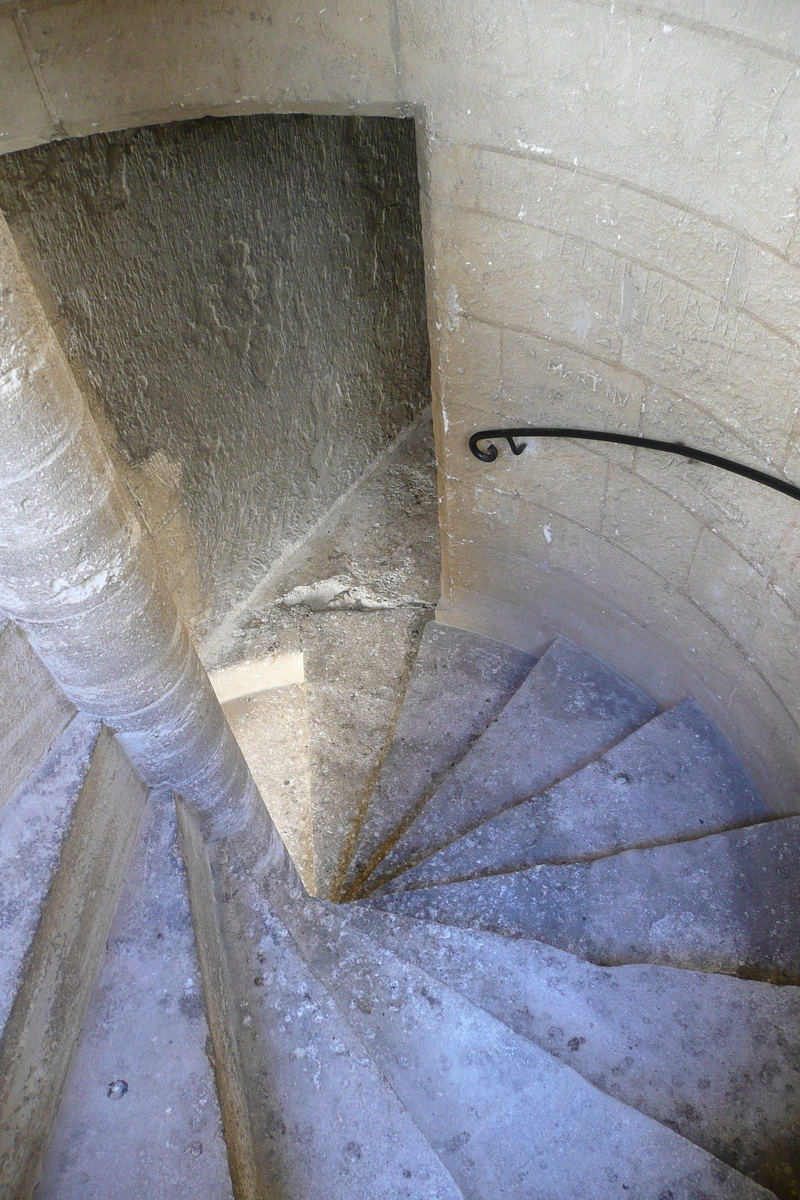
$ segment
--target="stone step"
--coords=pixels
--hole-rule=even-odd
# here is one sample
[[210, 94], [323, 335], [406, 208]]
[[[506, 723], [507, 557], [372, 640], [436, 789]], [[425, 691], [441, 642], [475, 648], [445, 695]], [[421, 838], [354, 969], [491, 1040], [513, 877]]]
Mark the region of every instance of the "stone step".
[[98, 976], [63, 1093], [36, 1194], [37, 1199], [96, 1200], [112, 1196], [121, 1200], [163, 1196], [189, 1196], [204, 1200], [233, 1200], [213, 1070], [206, 1053], [208, 1030], [193, 935], [185, 871], [176, 844], [175, 807], [170, 795], [153, 793], [121, 894]]
[[400, 608], [381, 611], [310, 613], [304, 622], [302, 632], [308, 698], [310, 775], [316, 894], [337, 899], [377, 775], [391, 744], [406, 685], [429, 612], [413, 608]]
[[309, 719], [306, 685], [302, 682], [269, 689], [223, 703], [223, 711], [240, 746], [259, 792], [307, 890], [315, 895], [314, 824], [311, 803], [311, 777], [309, 755]]
[[500, 642], [430, 621], [424, 631], [391, 746], [374, 788], [345, 881], [344, 895], [353, 895], [384, 854], [429, 799], [444, 774], [462, 758], [517, 689], [536, 661], [533, 657]]
[[383, 910], [459, 926], [490, 930], [510, 936], [535, 938], [600, 964], [652, 963], [727, 974], [774, 983], [800, 984], [800, 879], [796, 867], [800, 850], [800, 817], [789, 817], [692, 841], [642, 850], [629, 850], [594, 862], [552, 866], [374, 897], [372, 902]]
[[496, 814], [537, 793], [579, 769], [654, 716], [656, 707], [636, 688], [615, 671], [563, 637], [558, 639], [545, 653], [497, 717], [440, 786], [413, 823], [368, 879], [364, 890], [371, 890]]
[[391, 881], [387, 890], [421, 887], [528, 868], [533, 866], [599, 858], [627, 849], [670, 843], [767, 820], [771, 814], [730, 747], [692, 699], [686, 700], [649, 722], [597, 760], [540, 795], [499, 814]]
[[787, 1200], [800, 1193], [800, 989], [652, 965], [601, 968], [541, 943], [417, 921], [371, 910], [349, 918], [352, 925], [378, 939], [388, 949], [460, 992], [470, 1001], [569, 1065], [602, 1091], [654, 1118]]
[[569, 1067], [470, 1002], [465, 997], [349, 925], [347, 909], [321, 911], [317, 901], [282, 905], [281, 912], [314, 973], [325, 986], [468, 1200], [523, 1200], [590, 1196], [597, 1200], [629, 1194], [645, 1200], [767, 1196], [771, 1194], [668, 1128], [597, 1089]]
[[145, 804], [146, 790], [110, 731], [87, 719], [76, 715], [32, 778], [16, 792], [0, 814], [0, 921], [3, 932], [3, 954], [0, 958], [0, 1198], [28, 1197], [33, 1190], [67, 1070], [83, 1020]]
[[[462, 1195], [326, 991], [301, 958], [294, 941], [263, 892], [229, 847], [219, 842], [213, 848], [212, 869], [221, 943], [225, 948], [224, 972], [230, 1045], [235, 1046], [245, 1104], [239, 1121], [248, 1120], [253, 1159], [250, 1186], [236, 1195], [317, 1200], [461, 1200]], [[195, 870], [194, 891], [200, 873]]]
[[7, 621], [0, 624], [0, 808], [36, 767], [74, 715], [75, 709], [63, 694], [16, 624]]

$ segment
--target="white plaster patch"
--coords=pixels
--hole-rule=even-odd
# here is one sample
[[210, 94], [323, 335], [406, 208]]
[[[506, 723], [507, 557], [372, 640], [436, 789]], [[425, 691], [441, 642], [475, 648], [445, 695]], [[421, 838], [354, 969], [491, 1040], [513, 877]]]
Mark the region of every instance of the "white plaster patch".
[[552, 530], [549, 524], [543, 527], [543, 533], [546, 541], [548, 545], [552, 543]]

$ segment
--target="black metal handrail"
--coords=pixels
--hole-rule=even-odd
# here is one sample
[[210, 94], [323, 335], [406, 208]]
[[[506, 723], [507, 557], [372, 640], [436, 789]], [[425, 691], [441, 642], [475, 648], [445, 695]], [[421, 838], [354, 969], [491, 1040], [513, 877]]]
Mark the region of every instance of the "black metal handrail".
[[[506, 429], [485, 430], [474, 433], [469, 440], [469, 449], [476, 458], [484, 462], [494, 462], [500, 453], [491, 439], [505, 439], [514, 455], [520, 455], [524, 450], [526, 444], [518, 445], [516, 439], [535, 437], [566, 438], [607, 442], [679, 455], [691, 460], [705, 463], [752, 480], [800, 501], [800, 487], [794, 484], [757, 469], [709, 452], [687, 446], [683, 443], [663, 441], [633, 434], [559, 427], [519, 427]], [[490, 442], [484, 450], [479, 447], [480, 442]]]

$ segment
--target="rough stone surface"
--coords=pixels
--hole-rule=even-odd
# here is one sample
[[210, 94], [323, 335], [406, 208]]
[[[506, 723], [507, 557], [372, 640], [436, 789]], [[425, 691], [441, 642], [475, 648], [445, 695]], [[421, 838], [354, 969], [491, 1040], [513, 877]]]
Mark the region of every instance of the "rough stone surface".
[[205, 661], [228, 664], [284, 652], [303, 652], [308, 705], [311, 809], [315, 850], [315, 892], [336, 897], [371, 790], [393, 735], [421, 634], [438, 596], [439, 556], [435, 461], [429, 422], [424, 418], [321, 522], [304, 543], [271, 570], [242, 605], [230, 614], [203, 646]]
[[0, 815], [0, 905], [3, 952], [0, 956], [0, 1029], [5, 1027], [17, 991], [22, 981], [24, 969], [55, 873], [59, 866], [63, 846], [99, 731], [99, 724], [78, 715], [61, 735], [53, 749], [15, 794]]
[[314, 838], [309, 752], [309, 715], [305, 684], [293, 684], [223, 703], [223, 711], [240, 746], [259, 792], [306, 888], [313, 893], [315, 885]]
[[219, 844], [211, 861], [216, 874], [222, 935], [228, 948], [234, 994], [232, 1010], [245, 1078], [261, 1192], [282, 1200], [353, 1200], [459, 1200], [461, 1193], [324, 988], [303, 961], [290, 934], [254, 881]]
[[426, 626], [406, 692], [391, 747], [374, 788], [344, 885], [348, 894], [355, 891], [393, 839], [402, 832], [433, 793], [442, 776], [460, 760], [515, 691], [533, 665], [533, 658], [504, 644], [431, 622]]
[[333, 118], [272, 115], [169, 125], [58, 143], [0, 159], [0, 207], [29, 244], [58, 301], [64, 343], [82, 368], [128, 462], [143, 467], [158, 453], [175, 471], [199, 559], [209, 627], [253, 587], [278, 555], [309, 528], [428, 403], [429, 373], [416, 157], [412, 122], [379, 118]]
[[0, 630], [0, 807], [35, 767], [65, 727], [75, 711], [14, 623], [9, 621]]
[[800, 1111], [800, 989], [655, 966], [600, 968], [558, 950], [527, 939], [513, 939], [371, 912], [350, 921], [395, 953], [466, 996], [470, 1001], [569, 1065], [600, 1089], [661, 1122], [788, 1200], [796, 1195], [800, 1184], [800, 1152], [795, 1134]]
[[36, 1195], [67, 1200], [98, 1200], [109, 1197], [162, 1200], [182, 1195], [211, 1200], [233, 1200], [212, 1068], [206, 1053], [208, 1035], [183, 865], [177, 849], [174, 805], [169, 795], [153, 793], [110, 931], [107, 947], [65, 1087]]
[[440, 561], [436, 457], [429, 414], [424, 416], [382, 455], [344, 496], [339, 498], [301, 541], [275, 562], [240, 605], [233, 609], [201, 644], [201, 656], [210, 669], [272, 654], [301, 650], [314, 643], [307, 617], [314, 613], [371, 613], [409, 608], [432, 612], [439, 596]]
[[423, 886], [521, 869], [541, 864], [595, 859], [626, 849], [684, 840], [765, 820], [771, 815], [728, 745], [692, 700], [688, 700], [652, 720], [599, 759], [537, 797], [502, 813], [422, 862], [387, 885], [391, 890]]
[[579, 768], [654, 715], [654, 706], [641, 692], [602, 663], [564, 639], [559, 639], [538, 662], [528, 677], [468, 753], [442, 783], [411, 826], [377, 868], [365, 886], [373, 888], [491, 816], [536, 793]]
[[800, 900], [800, 881], [794, 866], [800, 843], [800, 818], [787, 818], [748, 828], [652, 849], [626, 851], [591, 863], [539, 867], [526, 871], [376, 897], [374, 903], [386, 911], [541, 940], [605, 965], [646, 962], [718, 972], [771, 982], [800, 984], [800, 933], [796, 917]]
[[618, 1197], [626, 1192], [655, 1200], [671, 1194], [677, 1200], [769, 1196], [764, 1190], [670, 1130], [594, 1088], [578, 1074], [423, 971], [382, 948], [375, 940], [348, 929], [340, 910], [324, 914], [314, 902], [281, 909], [312, 968], [335, 997], [338, 1005], [467, 1198], [478, 1200], [491, 1196], [509, 1200], [530, 1196], [563, 1200], [564, 1196]]

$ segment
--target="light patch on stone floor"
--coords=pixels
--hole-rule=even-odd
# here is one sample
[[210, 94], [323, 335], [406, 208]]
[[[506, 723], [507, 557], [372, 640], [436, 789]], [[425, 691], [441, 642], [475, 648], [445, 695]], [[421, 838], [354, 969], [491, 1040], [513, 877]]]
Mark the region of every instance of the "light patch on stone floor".
[[[266, 806], [307, 889], [313, 894], [315, 866], [310, 782], [308, 705], [305, 685], [302, 679], [302, 654], [280, 656], [299, 660], [300, 680], [281, 687], [271, 686], [255, 695], [243, 696], [224, 702], [223, 709]], [[234, 673], [238, 668], [230, 668], [227, 673]]]
[[302, 652], [292, 651], [257, 660], [249, 660], [211, 672], [209, 677], [218, 699], [222, 705], [272, 689], [277, 689], [304, 683], [304, 665]]

